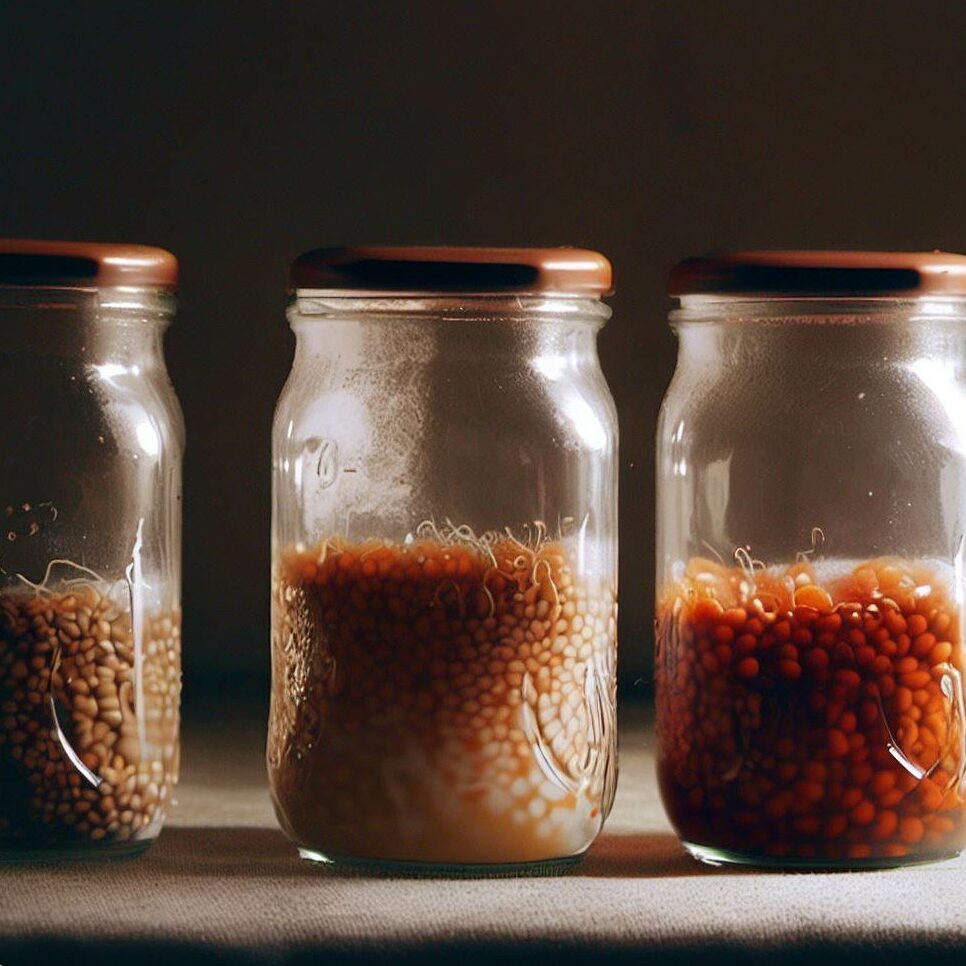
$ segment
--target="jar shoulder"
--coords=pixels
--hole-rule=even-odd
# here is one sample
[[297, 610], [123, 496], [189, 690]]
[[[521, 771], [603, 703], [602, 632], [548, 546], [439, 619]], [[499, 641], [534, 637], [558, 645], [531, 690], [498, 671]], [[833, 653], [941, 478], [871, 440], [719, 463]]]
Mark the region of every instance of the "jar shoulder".
[[79, 470], [87, 463], [123, 455], [146, 461], [180, 460], [186, 440], [183, 413], [164, 364], [126, 365], [57, 359], [32, 360], [30, 366], [9, 357], [0, 361], [0, 378], [8, 390], [0, 395], [0, 422], [18, 426], [19, 446], [8, 448], [6, 464], [20, 452], [33, 462], [42, 462], [45, 453], [54, 464], [73, 460]]
[[407, 368], [404, 375], [370, 367], [302, 369], [294, 367], [281, 391], [275, 411], [273, 425], [276, 448], [322, 435], [343, 436], [375, 423], [388, 435], [424, 436], [428, 433], [452, 432], [506, 440], [511, 438], [524, 445], [598, 449], [617, 447], [618, 423], [615, 404], [599, 365], [587, 365], [547, 377], [525, 360], [515, 360], [503, 366], [455, 367], [450, 370], [431, 365]]
[[886, 444], [897, 452], [906, 447], [917, 449], [929, 445], [966, 455], [966, 376], [956, 368], [923, 357], [897, 360], [880, 360], [878, 365], [845, 365], [817, 371], [791, 365], [778, 371], [735, 370], [723, 366], [701, 371], [680, 365], [664, 396], [657, 427], [657, 447], [751, 446], [756, 439], [778, 446], [840, 446], [855, 454], [867, 449], [881, 453]]

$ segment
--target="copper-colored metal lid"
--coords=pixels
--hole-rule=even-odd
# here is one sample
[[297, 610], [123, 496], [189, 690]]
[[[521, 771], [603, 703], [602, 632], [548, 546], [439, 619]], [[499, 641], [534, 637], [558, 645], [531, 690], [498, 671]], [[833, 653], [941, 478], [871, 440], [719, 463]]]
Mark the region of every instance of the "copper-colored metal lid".
[[178, 262], [174, 255], [164, 249], [134, 244], [12, 239], [0, 239], [0, 285], [85, 288], [114, 287], [146, 287], [170, 290], [176, 289], [178, 278]]
[[343, 295], [430, 295], [551, 294], [599, 298], [613, 293], [612, 267], [608, 259], [598, 252], [572, 248], [382, 247], [349, 247], [312, 250], [301, 255], [291, 265], [289, 279], [291, 289], [327, 290]]
[[780, 298], [812, 297], [817, 298], [912, 298], [929, 295], [966, 297], [966, 255], [937, 252], [799, 251], [750, 251], [688, 259], [678, 264], [670, 273], [667, 290], [670, 296], [709, 295]]

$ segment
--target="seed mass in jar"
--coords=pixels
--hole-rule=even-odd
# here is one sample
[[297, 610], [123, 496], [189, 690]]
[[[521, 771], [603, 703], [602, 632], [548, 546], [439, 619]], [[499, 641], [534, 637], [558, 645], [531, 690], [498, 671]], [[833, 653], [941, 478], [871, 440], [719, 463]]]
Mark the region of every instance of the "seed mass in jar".
[[417, 539], [401, 543], [378, 541], [354, 544], [335, 538], [310, 551], [290, 549], [282, 554], [274, 592], [273, 695], [269, 740], [269, 764], [273, 794], [281, 824], [298, 844], [328, 856], [437, 863], [526, 863], [580, 855], [596, 837], [612, 802], [616, 778], [615, 718], [616, 602], [614, 588], [579, 581], [562, 543], [539, 540], [523, 543], [506, 534], [471, 535], [467, 528], [422, 528]]
[[958, 602], [942, 573], [933, 565], [894, 558], [871, 560], [838, 577], [821, 581], [808, 561], [780, 568], [729, 567], [692, 558], [681, 581], [658, 600], [656, 683], [660, 781], [666, 809], [684, 841], [703, 857], [809, 865], [898, 864], [956, 855], [966, 842], [962, 776], [966, 763], [962, 684], [963, 656]]
[[[120, 603], [116, 588], [97, 582], [66, 581], [62, 589], [9, 587], [0, 591], [0, 806], [0, 857], [38, 851], [128, 850], [155, 837], [177, 777], [180, 679], [180, 616], [176, 611], [145, 617], [140, 654], [136, 653], [130, 610]], [[127, 595], [126, 585], [121, 585], [120, 598]]]

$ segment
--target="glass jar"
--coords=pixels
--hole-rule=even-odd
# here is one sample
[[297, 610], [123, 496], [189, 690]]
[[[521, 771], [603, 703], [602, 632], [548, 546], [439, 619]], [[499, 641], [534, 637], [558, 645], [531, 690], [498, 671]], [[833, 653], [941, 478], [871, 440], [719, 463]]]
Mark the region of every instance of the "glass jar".
[[596, 335], [610, 314], [599, 298], [610, 291], [610, 265], [598, 254], [576, 250], [430, 249], [358, 249], [309, 252], [293, 264], [290, 321], [297, 338], [294, 367], [279, 402], [274, 425], [273, 575], [273, 682], [268, 748], [270, 783], [279, 821], [307, 859], [350, 863], [508, 871], [576, 861], [596, 837], [612, 803], [615, 785], [616, 535], [616, 417], [596, 354]]
[[962, 612], [966, 486], [966, 256], [939, 254], [777, 252], [685, 261], [671, 275], [671, 293], [682, 301], [670, 318], [680, 344], [677, 370], [664, 402], [658, 432], [658, 567], [656, 679], [659, 775], [665, 807], [689, 851], [705, 861], [788, 866], [884, 866], [958, 855], [966, 838]]
[[180, 672], [180, 474], [184, 425], [162, 358], [162, 334], [172, 315], [177, 263], [167, 251], [139, 246], [2, 240], [0, 244], [0, 315], [4, 336], [0, 351], [0, 421], [9, 428], [0, 463], [0, 784], [0, 859], [113, 856], [141, 851], [158, 835], [177, 775]]

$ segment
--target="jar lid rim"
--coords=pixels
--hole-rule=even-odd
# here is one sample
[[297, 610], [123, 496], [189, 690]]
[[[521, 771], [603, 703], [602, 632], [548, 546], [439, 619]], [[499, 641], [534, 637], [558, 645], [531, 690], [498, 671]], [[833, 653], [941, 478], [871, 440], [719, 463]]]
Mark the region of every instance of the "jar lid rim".
[[291, 291], [304, 289], [342, 294], [397, 296], [514, 294], [522, 295], [552, 293], [557, 295], [602, 298], [614, 293], [612, 263], [598, 251], [568, 247], [561, 248], [434, 246], [360, 246], [316, 249], [300, 254], [290, 266], [289, 283]]
[[0, 286], [92, 288], [153, 288], [172, 291], [177, 288], [179, 269], [178, 261], [172, 253], [162, 248], [130, 243], [115, 243], [29, 239], [0, 239]]
[[821, 250], [762, 250], [734, 252], [686, 259], [673, 268], [668, 279], [668, 295], [677, 298], [694, 295], [772, 299], [813, 297], [818, 298], [912, 298], [929, 295], [966, 296], [966, 255], [942, 252], [900, 252]]

